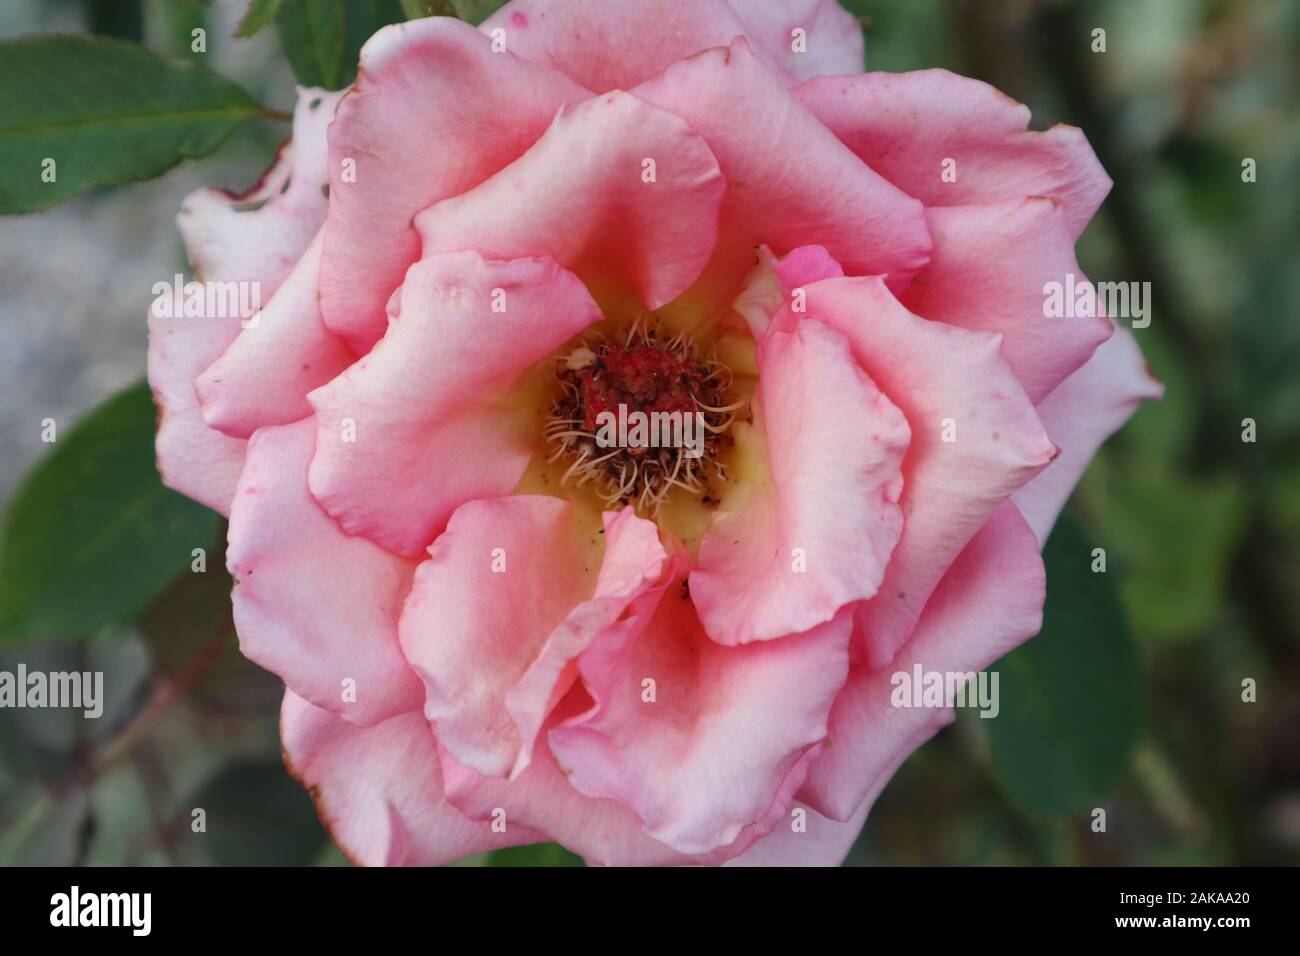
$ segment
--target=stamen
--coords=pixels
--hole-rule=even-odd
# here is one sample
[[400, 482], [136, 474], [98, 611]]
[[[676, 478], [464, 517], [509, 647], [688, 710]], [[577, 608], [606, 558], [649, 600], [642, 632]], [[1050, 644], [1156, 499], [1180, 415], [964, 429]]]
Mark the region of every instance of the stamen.
[[[734, 378], [732, 371], [713, 354], [702, 358], [688, 331], [679, 329], [667, 336], [653, 315], [639, 312], [624, 334], [612, 339], [595, 332], [582, 336], [578, 347], [556, 359], [556, 373], [562, 387], [544, 427], [545, 440], [557, 446], [547, 461], [572, 458], [560, 482], [580, 487], [592, 481], [599, 486], [598, 497], [609, 504], [633, 504], [640, 513], [656, 516], [674, 488], [711, 501], [710, 481], [726, 481], [718, 456], [724, 435], [747, 402], [735, 400], [729, 391]], [[642, 412], [650, 422], [674, 420], [649, 418], [650, 414], [674, 416], [679, 423], [696, 414], [689, 427], [700, 424], [696, 457], [684, 446], [658, 446], [659, 434], [652, 426], [646, 444], [602, 448], [598, 418], [616, 413]]]

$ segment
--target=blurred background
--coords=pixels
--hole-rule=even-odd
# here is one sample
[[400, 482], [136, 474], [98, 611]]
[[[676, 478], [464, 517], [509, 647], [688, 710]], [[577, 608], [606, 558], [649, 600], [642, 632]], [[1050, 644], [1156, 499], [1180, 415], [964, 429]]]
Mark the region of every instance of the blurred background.
[[[1079, 245], [1079, 262], [1092, 280], [1151, 282], [1152, 325], [1134, 333], [1166, 390], [1102, 450], [1070, 504], [1069, 517], [1048, 548], [1049, 594], [1045, 632], [1002, 668], [1004, 713], [1016, 676], [1043, 682], [1055, 709], [1016, 709], [991, 722], [966, 714], [910, 758], [881, 795], [847, 864], [1290, 865], [1300, 861], [1300, 1], [1289, 0], [1005, 0], [851, 0], [867, 37], [867, 67], [891, 72], [939, 66], [988, 81], [1033, 108], [1035, 129], [1063, 121], [1083, 128], [1116, 186]], [[342, 864], [316, 819], [309, 797], [283, 772], [276, 729], [280, 684], [237, 654], [219, 548], [224, 529], [213, 524], [208, 574], [178, 576], [130, 623], [29, 641], [0, 640], [0, 669], [104, 670], [107, 701], [102, 719], [87, 722], [77, 711], [0, 710], [0, 864]], [[25, 475], [52, 449], [41, 441], [42, 418], [69, 424], [143, 377], [151, 284], [187, 268], [173, 218], [184, 195], [203, 184], [244, 190], [268, 163], [286, 127], [261, 120], [241, 127], [215, 156], [186, 163], [153, 182], [96, 190], [39, 215], [0, 218], [0, 501], [12, 526]], [[31, 33], [100, 33], [136, 40], [165, 55], [186, 56], [195, 26], [207, 29], [207, 64], [270, 107], [291, 108], [294, 78], [273, 26], [246, 40], [231, 37], [247, 0], [8, 0], [0, 6], [0, 39]], [[573, 865], [577, 859], [546, 845], [470, 859], [469, 864]], [[1108, 573], [1094, 576], [1077, 559], [1097, 545], [1107, 549]], [[193, 807], [206, 809], [208, 832], [192, 832]], [[1245, 158], [1256, 160], [1257, 182], [1242, 182]], [[1256, 442], [1242, 442], [1244, 418], [1256, 421]], [[1243, 679], [1255, 681], [1256, 700], [1243, 702]], [[1095, 831], [1096, 808], [1106, 810], [1106, 831]]]

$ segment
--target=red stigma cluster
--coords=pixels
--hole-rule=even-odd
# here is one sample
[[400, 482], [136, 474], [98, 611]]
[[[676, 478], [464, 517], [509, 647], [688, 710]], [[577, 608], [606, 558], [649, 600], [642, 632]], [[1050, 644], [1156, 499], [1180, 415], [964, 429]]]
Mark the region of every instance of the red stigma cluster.
[[619, 404], [625, 405], [628, 412], [641, 411], [648, 414], [680, 412], [686, 414], [696, 410], [690, 384], [690, 373], [679, 359], [668, 351], [655, 345], [642, 343], [627, 349], [614, 346], [602, 351], [595, 364], [581, 371], [578, 382], [584, 411], [583, 428], [594, 431], [598, 427], [597, 416], [606, 411], [617, 416]]
[[[546, 440], [555, 447], [547, 462], [565, 459], [569, 464], [559, 482], [562, 487], [572, 479], [575, 489], [595, 480], [597, 496], [610, 507], [634, 506], [639, 514], [655, 516], [673, 488], [707, 502], [716, 501], [714, 482], [727, 481], [719, 456], [720, 445], [733, 443], [726, 432], [742, 404], [730, 395], [732, 372], [711, 353], [702, 358], [694, 340], [683, 330], [667, 336], [655, 317], [641, 314], [626, 331], [617, 333], [619, 345], [602, 333], [556, 355], [558, 390], [545, 425]], [[631, 435], [611, 445], [601, 432], [633, 415], [645, 416], [634, 428], [649, 426], [645, 438], [663, 437], [666, 422], [668, 442], [631, 443]], [[682, 426], [688, 423], [702, 430], [690, 455], [685, 444], [675, 444], [685, 435], [672, 432], [673, 415]]]

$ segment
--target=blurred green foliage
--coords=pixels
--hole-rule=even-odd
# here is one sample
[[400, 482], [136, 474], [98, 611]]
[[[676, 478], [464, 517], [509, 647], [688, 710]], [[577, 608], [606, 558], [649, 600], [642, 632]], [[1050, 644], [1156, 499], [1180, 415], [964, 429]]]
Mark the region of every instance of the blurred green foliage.
[[106, 626], [128, 622], [166, 583], [191, 565], [196, 547], [205, 551], [215, 545], [218, 515], [162, 485], [154, 464], [154, 404], [147, 385], [141, 384], [114, 397], [61, 438], [50, 432], [54, 450], [31, 472], [10, 503], [0, 533], [0, 645], [26, 638], [95, 633]]
[[[1103, 547], [1143, 662], [1143, 732], [1135, 757], [1099, 806], [1108, 810], [1108, 833], [1092, 833], [1086, 812], [1045, 820], [1026, 812], [990, 775], [987, 721], [964, 719], [917, 752], [885, 790], [849, 863], [1250, 864], [1300, 862], [1300, 331], [1300, 5], [1279, 0], [1125, 0], [990, 4], [911, 0], [854, 0], [848, 6], [866, 15], [868, 66], [892, 71], [939, 66], [984, 79], [1031, 106], [1035, 129], [1061, 122], [1082, 126], [1116, 185], [1080, 244], [1079, 262], [1092, 279], [1152, 282], [1153, 324], [1135, 332], [1151, 367], [1167, 388], [1163, 402], [1146, 404], [1096, 458], [1070, 505], [1093, 543]], [[1107, 53], [1092, 53], [1089, 40], [1094, 28], [1106, 29]], [[1066, 574], [1049, 565], [1049, 607]], [[1258, 702], [1242, 702], [1244, 678], [1258, 682]], [[1258, 181], [1242, 182], [1244, 158], [1256, 160]], [[1257, 423], [1257, 442], [1241, 441], [1246, 417]]]
[[211, 154], [243, 121], [266, 112], [238, 87], [197, 61], [167, 60], [137, 44], [104, 38], [68, 36], [36, 36], [6, 43], [0, 58], [0, 86], [6, 93], [0, 104], [0, 144], [6, 159], [0, 167], [0, 214], [28, 213], [50, 207], [94, 186], [118, 184], [154, 178], [186, 158]]
[[385, 25], [404, 21], [405, 15], [399, 0], [281, 0], [275, 20], [282, 47], [291, 64], [298, 83], [305, 86], [339, 89], [350, 84], [355, 77], [360, 49], [367, 39]]
[[1034, 817], [1061, 816], [1090, 809], [1103, 799], [1129, 762], [1139, 729], [1141, 675], [1133, 642], [1108, 569], [1099, 571], [1102, 556], [1069, 513], [1060, 517], [1042, 552], [1047, 570], [1047, 592], [1040, 634], [993, 664], [989, 670], [999, 673], [1001, 711], [987, 722], [993, 763], [1009, 796], [1024, 813]]

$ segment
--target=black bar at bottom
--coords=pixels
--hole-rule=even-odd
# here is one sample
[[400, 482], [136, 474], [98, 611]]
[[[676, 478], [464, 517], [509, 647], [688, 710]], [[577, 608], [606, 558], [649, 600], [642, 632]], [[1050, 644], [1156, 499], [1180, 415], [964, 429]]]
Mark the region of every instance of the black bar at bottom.
[[494, 946], [535, 938], [548, 946], [577, 933], [571, 944], [608, 948], [615, 939], [594, 934], [598, 925], [610, 921], [624, 943], [646, 934], [669, 944], [678, 931], [699, 942], [698, 932], [718, 939], [791, 931], [805, 936], [802, 947], [833, 946], [839, 932], [849, 933], [852, 947], [916, 931], [916, 940], [958, 940], [993, 930], [1006, 939], [1132, 937], [1184, 939], [1192, 935], [1227, 943], [1262, 930], [1270, 936], [1294, 927], [1298, 888], [1295, 869], [1044, 869], [638, 870], [463, 868], [404, 871], [365, 871], [342, 868], [290, 870], [169, 869], [0, 869], [0, 923], [8, 945], [34, 936], [132, 944], [143, 939], [203, 944], [289, 941], [298, 947], [322, 944], [336, 951], [351, 940], [375, 948], [379, 936], [414, 934], [432, 948], [448, 944], [447, 930], [472, 945], [476, 937]]

